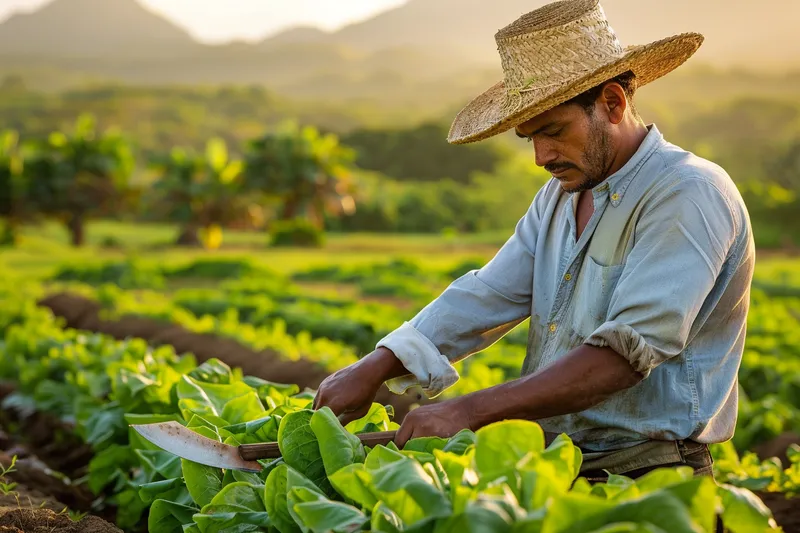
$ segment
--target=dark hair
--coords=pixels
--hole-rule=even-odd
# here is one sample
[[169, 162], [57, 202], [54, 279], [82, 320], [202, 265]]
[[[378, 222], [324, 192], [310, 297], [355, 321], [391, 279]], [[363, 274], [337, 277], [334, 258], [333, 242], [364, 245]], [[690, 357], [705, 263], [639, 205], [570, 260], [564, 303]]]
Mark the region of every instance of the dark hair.
[[589, 114], [593, 113], [595, 103], [605, 85], [610, 82], [616, 82], [621, 86], [626, 96], [630, 109], [634, 116], [639, 117], [633, 99], [634, 95], [638, 87], [636, 75], [631, 70], [606, 81], [578, 95], [565, 103], [566, 105], [573, 104], [579, 105]]

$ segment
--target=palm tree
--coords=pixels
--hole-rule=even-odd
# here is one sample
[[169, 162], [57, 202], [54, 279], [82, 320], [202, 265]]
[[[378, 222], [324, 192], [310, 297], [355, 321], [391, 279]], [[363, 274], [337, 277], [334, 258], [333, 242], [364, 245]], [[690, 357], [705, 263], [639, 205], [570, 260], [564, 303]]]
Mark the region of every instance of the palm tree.
[[65, 224], [70, 234], [73, 246], [82, 246], [85, 240], [85, 223], [92, 216], [112, 212], [117, 202], [122, 199], [128, 189], [134, 161], [128, 142], [116, 131], [97, 132], [95, 117], [84, 113], [77, 119], [73, 131], [67, 134], [60, 132], [52, 132], [47, 139], [33, 144], [35, 151], [26, 162], [25, 173], [29, 182], [31, 201], [39, 212], [56, 218]]
[[257, 206], [249, 193], [245, 190], [242, 161], [230, 158], [226, 144], [223, 139], [213, 138], [207, 142], [205, 153], [199, 154], [187, 149], [175, 148], [166, 156], [153, 161], [152, 166], [160, 175], [152, 190], [151, 199], [156, 213], [182, 225], [177, 242], [178, 245], [198, 246], [200, 242], [198, 230], [207, 236], [204, 245], [209, 248], [216, 248], [220, 243], [222, 227], [245, 220], [249, 220]]
[[332, 134], [322, 134], [313, 126], [300, 127], [292, 121], [283, 124], [274, 132], [249, 142], [246, 151], [246, 172], [248, 188], [279, 199], [282, 204], [278, 218], [282, 220], [290, 220], [304, 215], [320, 229], [324, 226], [324, 214], [337, 216], [343, 213], [351, 213], [356, 208], [353, 196], [352, 165], [356, 155], [353, 150], [339, 143], [338, 137]]
[[26, 214], [25, 196], [26, 194], [23, 170], [23, 159], [19, 152], [18, 133], [12, 130], [8, 130], [0, 133], [0, 217], [4, 219], [4, 226], [0, 232], [0, 245], [14, 245], [17, 240], [17, 228]]

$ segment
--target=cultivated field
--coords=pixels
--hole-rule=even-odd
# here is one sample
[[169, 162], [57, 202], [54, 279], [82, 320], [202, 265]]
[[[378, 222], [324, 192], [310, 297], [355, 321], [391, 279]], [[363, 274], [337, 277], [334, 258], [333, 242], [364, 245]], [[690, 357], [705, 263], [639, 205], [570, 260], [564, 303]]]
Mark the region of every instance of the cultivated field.
[[[482, 264], [502, 243], [506, 235], [440, 236], [330, 236], [322, 249], [268, 248], [263, 234], [226, 232], [224, 246], [215, 252], [171, 247], [175, 228], [102, 222], [89, 227], [87, 247], [75, 250], [57, 225], [26, 229], [18, 246], [0, 251], [0, 376], [3, 400], [0, 420], [1, 505], [0, 532], [31, 520], [53, 531], [109, 530], [170, 532], [261, 531], [359, 531], [668, 532], [713, 531], [717, 513], [731, 532], [762, 531], [776, 523], [786, 531], [797, 531], [800, 521], [800, 448], [791, 445], [800, 431], [800, 260], [774, 254], [759, 256], [748, 328], [747, 347], [740, 374], [741, 408], [734, 440], [714, 447], [717, 485], [676, 470], [661, 470], [635, 482], [615, 475], [607, 484], [591, 486], [579, 477], [580, 452], [564, 437], [545, 449], [540, 428], [532, 422], [509, 421], [449, 439], [418, 439], [399, 451], [392, 445], [365, 449], [352, 434], [392, 429], [423, 398], [415, 392], [399, 398], [382, 389], [368, 417], [344, 427], [329, 413], [308, 411], [314, 390], [326, 375], [368, 353], [378, 339], [415, 313], [454, 278]], [[284, 458], [265, 462], [261, 474], [222, 470], [179, 459], [141, 439], [128, 424], [175, 420], [206, 436], [230, 444], [278, 441]], [[444, 398], [495, 385], [518, 375], [527, 339], [525, 323], [495, 345], [457, 366], [462, 378]]]

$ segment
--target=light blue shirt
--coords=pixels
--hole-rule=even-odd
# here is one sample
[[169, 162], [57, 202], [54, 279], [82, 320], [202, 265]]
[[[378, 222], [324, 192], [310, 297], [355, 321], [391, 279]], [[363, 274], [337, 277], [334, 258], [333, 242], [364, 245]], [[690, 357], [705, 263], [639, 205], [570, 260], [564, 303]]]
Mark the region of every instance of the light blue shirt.
[[738, 406], [737, 375], [743, 351], [755, 250], [749, 216], [735, 184], [722, 168], [666, 141], [655, 125], [649, 125], [649, 133], [633, 157], [621, 169], [592, 190], [595, 211], [581, 236], [576, 240], [576, 194], [565, 193], [554, 178], [539, 191], [511, 237], [484, 267], [460, 277], [416, 316], [377, 344], [392, 349], [411, 374], [387, 383], [395, 393], [419, 383], [432, 398], [459, 378], [451, 364], [488, 347], [530, 316], [529, 340], [522, 375], [529, 375], [555, 362], [582, 344], [613, 348], [646, 378], [638, 384], [583, 412], [538, 420], [545, 431], [568, 434], [584, 451], [608, 451], [635, 445], [649, 439], [664, 440], [693, 439], [704, 444], [725, 441], [733, 436]]

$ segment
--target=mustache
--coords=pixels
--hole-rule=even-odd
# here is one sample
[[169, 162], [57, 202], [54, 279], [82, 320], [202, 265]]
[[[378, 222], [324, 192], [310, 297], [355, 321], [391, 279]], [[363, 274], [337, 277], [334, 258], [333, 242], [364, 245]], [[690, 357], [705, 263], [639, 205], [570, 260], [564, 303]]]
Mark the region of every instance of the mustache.
[[560, 171], [564, 171], [570, 169], [579, 169], [576, 165], [569, 163], [556, 163], [554, 164], [548, 164], [543, 167], [547, 171], [552, 174]]

